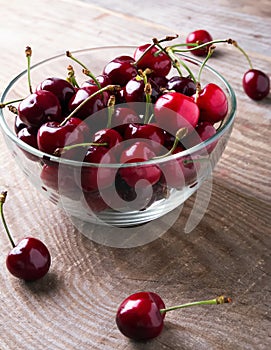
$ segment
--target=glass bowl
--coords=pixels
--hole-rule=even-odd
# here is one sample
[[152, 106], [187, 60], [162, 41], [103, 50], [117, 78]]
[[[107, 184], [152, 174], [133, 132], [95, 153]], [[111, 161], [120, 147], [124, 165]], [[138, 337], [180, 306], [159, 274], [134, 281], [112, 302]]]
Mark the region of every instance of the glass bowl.
[[[7, 107], [0, 110], [0, 123], [4, 138], [10, 153], [25, 175], [36, 188], [40, 192], [55, 204], [63, 208], [70, 217], [90, 223], [101, 225], [110, 225], [118, 227], [130, 227], [140, 225], [161, 217], [177, 208], [201, 186], [204, 180], [208, 178], [223, 152], [232, 131], [236, 108], [236, 100], [234, 92], [229, 84], [217, 71], [206, 65], [203, 70], [201, 80], [202, 85], [211, 82], [220, 86], [226, 94], [228, 101], [228, 113], [219, 127], [215, 135], [209, 139], [181, 152], [164, 157], [147, 161], [128, 164], [104, 164], [83, 163], [82, 159], [72, 160], [47, 154], [29, 146], [17, 138], [14, 128], [14, 116]], [[33, 88], [48, 77], [56, 77], [67, 78], [67, 65], [72, 64], [79, 84], [87, 79], [78, 66], [64, 54], [49, 58], [31, 67], [31, 79]], [[94, 74], [99, 75], [106, 63], [117, 56], [122, 55], [133, 55], [134, 47], [122, 46], [124, 47], [103, 47], [80, 50], [72, 53], [75, 57], [89, 66]], [[120, 168], [139, 169], [152, 169], [152, 167], [160, 169], [162, 174], [160, 180], [152, 186], [145, 180], [141, 181], [132, 189], [116, 179]], [[10, 82], [1, 97], [1, 103], [18, 99], [26, 96], [28, 92], [27, 71], [23, 71]], [[112, 183], [105, 188], [101, 185], [97, 190], [84, 191], [78, 180], [82, 171], [98, 171], [102, 175], [107, 172], [112, 179]], [[181, 55], [181, 57], [196, 75], [202, 62], [189, 56]], [[178, 167], [178, 179], [174, 178], [173, 174]], [[186, 164], [185, 170], [180, 164]]]

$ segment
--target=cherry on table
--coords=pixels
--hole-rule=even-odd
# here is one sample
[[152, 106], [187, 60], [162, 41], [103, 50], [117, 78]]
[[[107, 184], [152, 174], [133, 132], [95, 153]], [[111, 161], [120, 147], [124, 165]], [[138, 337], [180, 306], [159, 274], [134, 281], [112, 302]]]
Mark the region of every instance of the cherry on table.
[[116, 315], [116, 323], [118, 328], [123, 335], [131, 339], [138, 341], [144, 341], [152, 339], [160, 335], [164, 326], [164, 319], [167, 312], [187, 307], [205, 305], [211, 305], [228, 303], [232, 302], [230, 298], [222, 296], [212, 299], [186, 303], [176, 306], [165, 308], [165, 303], [159, 295], [153, 292], [145, 291], [132, 294], [125, 299], [123, 301], [118, 308]]
[[245, 92], [251, 99], [256, 100], [261, 100], [263, 99], [269, 94], [270, 90], [270, 80], [268, 76], [263, 72], [261, 70], [255, 69], [250, 69], [244, 74], [242, 84], [243, 82], [243, 87]]
[[36, 238], [32, 237], [26, 237], [22, 239], [15, 245], [15, 244], [6, 223], [3, 210], [3, 206], [6, 200], [7, 192], [5, 191], [0, 194], [0, 208], [2, 221], [9, 239], [13, 248], [11, 250], [8, 254], [6, 260], [6, 265], [9, 272], [14, 276], [20, 279], [27, 281], [33, 281], [42, 278], [49, 270], [51, 263], [51, 257], [48, 249], [43, 242]]

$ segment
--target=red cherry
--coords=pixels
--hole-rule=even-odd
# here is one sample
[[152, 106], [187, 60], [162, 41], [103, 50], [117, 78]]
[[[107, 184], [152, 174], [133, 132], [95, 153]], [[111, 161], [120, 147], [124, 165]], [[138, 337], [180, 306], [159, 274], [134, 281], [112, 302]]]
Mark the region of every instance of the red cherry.
[[64, 79], [56, 77], [51, 77], [44, 80], [36, 87], [36, 91], [46, 90], [51, 92], [57, 97], [59, 101], [63, 111], [67, 111], [68, 107], [68, 103], [71, 98], [75, 93], [75, 89], [72, 85], [71, 83]]
[[30, 146], [34, 148], [38, 149], [37, 138], [37, 130], [33, 128], [29, 127], [24, 127], [26, 128], [22, 128], [17, 134], [17, 137], [24, 142]]
[[[55, 150], [72, 144], [76, 144], [83, 143], [85, 139], [85, 133], [89, 130], [85, 123], [80, 120], [81, 119], [71, 117], [63, 126], [57, 122], [48, 122], [44, 124], [39, 128], [37, 138], [38, 146], [40, 150], [46, 153], [50, 154], [54, 154]], [[64, 154], [66, 158], [68, 154], [71, 156], [75, 150], [71, 150]], [[79, 151], [78, 147], [76, 151]]]
[[269, 93], [270, 89], [270, 80], [268, 76], [263, 72], [259, 70], [255, 69], [250, 69], [244, 74], [243, 79], [243, 87], [245, 92], [251, 99], [256, 100], [261, 100], [266, 97]]
[[134, 65], [135, 61], [132, 57], [128, 56], [118, 56], [108, 63], [106, 65], [103, 70], [103, 74], [104, 74], [108, 75], [110, 80], [111, 80], [112, 84], [116, 84], [122, 86], [123, 86], [131, 79], [137, 75], [137, 71], [135, 66]]
[[213, 299], [191, 302], [171, 307], [165, 309], [165, 304], [158, 294], [151, 292], [137, 292], [124, 299], [118, 308], [116, 315], [116, 324], [121, 333], [127, 337], [139, 341], [144, 341], [152, 339], [158, 336], [163, 330], [165, 314], [170, 311], [193, 306], [222, 304], [232, 302], [231, 298], [223, 296], [219, 296]]
[[138, 68], [144, 70], [147, 68], [151, 69], [153, 71], [153, 75], [158, 76], [166, 76], [170, 72], [171, 66], [171, 61], [169, 57], [166, 53], [162, 52], [159, 53], [158, 56], [155, 55], [159, 49], [154, 46], [150, 49], [143, 55], [143, 54], [150, 46], [150, 44], [146, 44], [138, 47], [136, 49], [134, 53], [134, 59], [136, 60]]
[[113, 129], [109, 128], [105, 128], [100, 130], [99, 130], [94, 134], [92, 143], [93, 142], [96, 143], [107, 143], [107, 148], [119, 147], [119, 146], [123, 140], [123, 139], [119, 132]]
[[125, 131], [126, 128], [129, 123], [137, 123], [141, 122], [139, 117], [133, 109], [126, 107], [116, 107], [112, 116], [112, 120], [111, 124], [113, 128], [117, 130], [121, 135], [124, 135]]
[[[101, 88], [106, 87], [108, 85], [112, 84], [112, 83], [108, 75], [104, 74], [100, 74], [95, 77], [99, 84], [100, 84]], [[80, 86], [82, 87], [86, 87], [90, 85], [96, 85], [95, 81], [92, 79], [90, 79], [86, 81]]]
[[228, 111], [228, 104], [227, 97], [222, 89], [217, 85], [213, 83], [209, 83], [200, 91], [198, 97], [194, 96], [196, 98], [196, 102], [200, 110], [200, 114], [199, 119], [200, 122], [205, 121], [209, 122], [213, 124], [220, 121], [224, 119]]
[[163, 328], [163, 317], [159, 309], [165, 309], [165, 305], [161, 298], [156, 294], [152, 292], [137, 292], [139, 293], [132, 294], [121, 303], [118, 309], [116, 317], [116, 323], [121, 333], [132, 339], [139, 340], [148, 340], [157, 337], [161, 332]]
[[144, 139], [144, 142], [148, 144], [150, 148], [154, 151], [155, 154], [159, 154], [161, 150], [163, 143], [164, 145], [165, 137], [164, 130], [154, 123], [149, 124], [145, 124], [131, 123], [126, 128], [124, 136], [125, 139]]
[[[195, 131], [182, 140], [182, 143], [186, 149], [190, 148], [200, 143], [209, 139], [216, 134], [216, 130], [212, 123], [206, 122], [200, 122], [198, 126], [196, 127]], [[215, 146], [216, 146], [217, 142], [213, 142], [207, 146], [206, 145], [206, 149], [202, 149], [203, 153], [207, 152], [211, 153]]]
[[170, 92], [164, 94], [160, 97], [159, 97], [154, 106], [154, 114], [157, 122], [160, 127], [169, 132], [175, 135], [178, 130], [182, 128], [187, 128], [189, 132], [193, 130], [198, 123], [199, 115], [199, 110], [198, 106], [191, 97], [182, 94], [177, 92]]
[[22, 279], [26, 281], [33, 281], [43, 277], [48, 271], [50, 267], [51, 263], [51, 257], [49, 252], [46, 246], [39, 239], [31, 237], [27, 237], [22, 239], [15, 245], [8, 228], [5, 219], [3, 211], [3, 206], [6, 199], [7, 192], [2, 192], [0, 195], [0, 208], [2, 221], [4, 225], [6, 232], [13, 247], [7, 256], [6, 260], [6, 264], [7, 268], [11, 274], [18, 278]]
[[87, 151], [83, 162], [89, 163], [93, 163], [100, 164], [100, 167], [94, 166], [83, 166], [79, 175], [77, 170], [75, 170], [75, 174], [76, 180], [80, 187], [86, 192], [93, 191], [105, 188], [110, 186], [114, 183], [115, 179], [115, 170], [112, 168], [106, 166], [106, 164], [112, 164], [117, 163], [114, 153], [109, 151], [107, 147], [101, 146], [90, 146]]
[[18, 114], [22, 122], [29, 126], [39, 127], [42, 124], [50, 120], [57, 121], [62, 121], [61, 107], [57, 97], [49, 91], [41, 90], [31, 94], [18, 104]]
[[168, 81], [166, 85], [166, 89], [175, 91], [183, 94], [188, 96], [192, 96], [196, 91], [196, 85], [193, 80], [189, 77], [173, 76]]
[[[134, 187], [137, 183], [140, 188], [140, 180], [145, 180], [152, 185], [158, 182], [160, 178], [161, 174], [161, 170], [155, 165], [139, 165], [141, 166], [123, 167], [119, 168], [119, 173], [129, 186]], [[143, 162], [151, 159], [155, 157], [155, 153], [151, 149], [148, 144], [142, 141], [137, 141], [124, 150], [121, 155], [120, 160], [121, 163], [128, 163]], [[143, 186], [146, 186], [146, 182], [144, 181]]]
[[36, 280], [44, 276], [49, 270], [51, 261], [49, 252], [46, 246], [38, 239], [31, 237], [26, 237], [19, 241], [17, 244], [9, 253], [6, 260], [6, 265], [10, 273], [16, 277], [22, 279], [26, 281], [31, 281]]
[[[202, 30], [197, 30], [190, 33], [188, 35], [186, 39], [186, 43], [190, 44], [192, 43], [196, 43], [200, 45], [212, 41], [213, 39], [209, 32], [201, 29]], [[193, 50], [190, 52], [197, 56], [206, 56], [208, 52], [209, 46], [210, 45], [208, 45], [203, 48], [194, 50]], [[194, 47], [192, 46], [186, 46], [189, 48]]]

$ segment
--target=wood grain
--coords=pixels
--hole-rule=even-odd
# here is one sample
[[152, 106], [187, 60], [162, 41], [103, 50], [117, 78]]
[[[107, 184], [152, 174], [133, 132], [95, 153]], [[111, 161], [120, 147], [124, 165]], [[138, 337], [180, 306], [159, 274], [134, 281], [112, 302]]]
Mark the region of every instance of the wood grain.
[[[10, 247], [2, 229], [0, 237], [0, 350], [64, 350], [161, 349], [266, 350], [271, 348], [270, 320], [271, 279], [270, 272], [271, 257], [270, 196], [271, 161], [270, 152], [270, 97], [258, 103], [249, 100], [242, 92], [241, 79], [247, 61], [232, 47], [220, 48], [212, 60], [212, 65], [230, 81], [236, 92], [238, 100], [238, 111], [232, 136], [224, 153], [213, 174], [213, 190], [208, 209], [199, 225], [189, 235], [183, 231], [196, 196], [187, 200], [177, 221], [162, 237], [147, 245], [131, 249], [116, 249], [97, 244], [78, 232], [64, 212], [49, 202], [28, 183], [10, 155], [1, 134], [0, 189], [7, 189], [6, 217], [15, 238], [19, 239], [22, 235], [35, 235], [47, 243], [53, 257], [51, 272], [41, 281], [26, 284], [10, 276], [5, 267], [5, 257]], [[1, 1], [1, 21], [0, 92], [13, 77], [25, 68], [24, 47], [29, 44], [33, 49], [33, 60], [37, 62], [47, 57], [70, 50], [106, 45], [123, 44], [137, 45], [150, 39], [177, 32], [184, 35], [197, 27], [205, 27], [216, 37], [234, 37], [247, 50], [256, 66], [271, 75], [270, 27], [271, 1], [261, 0], [257, 2], [237, 0], [233, 3], [227, 0], [201, 2], [194, 0], [188, 2], [160, 1], [130, 1], [129, 3], [98, 0], [85, 2], [68, 0]], [[123, 298], [138, 290], [151, 290], [160, 294], [168, 306], [192, 300], [213, 297], [222, 293], [232, 296], [234, 302], [230, 305], [197, 308], [169, 313], [166, 318], [165, 328], [161, 336], [149, 343], [137, 343], [129, 341], [120, 334], [115, 325], [115, 312]]]

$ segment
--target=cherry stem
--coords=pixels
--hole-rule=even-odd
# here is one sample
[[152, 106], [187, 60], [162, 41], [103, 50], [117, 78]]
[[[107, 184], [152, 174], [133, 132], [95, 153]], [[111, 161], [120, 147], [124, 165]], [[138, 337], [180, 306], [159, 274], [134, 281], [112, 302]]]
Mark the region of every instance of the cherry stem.
[[30, 67], [31, 61], [32, 51], [31, 47], [27, 46], [25, 50], [25, 52], [27, 60], [27, 67], [28, 81], [28, 85], [30, 93], [31, 95], [33, 92], [31, 82], [30, 71]]
[[10, 101], [3, 103], [0, 104], [0, 108], [4, 108], [9, 105], [11, 104], [20, 102], [24, 100], [24, 98], [19, 98], [21, 99], [18, 99]]
[[215, 46], [213, 45], [211, 45], [208, 50], [208, 53], [203, 62], [202, 62], [198, 73], [197, 82], [200, 84], [201, 75], [204, 67], [209, 59], [213, 53], [215, 49]]
[[187, 303], [176, 306], [171, 307], [163, 309], [160, 309], [160, 313], [166, 313], [166, 312], [179, 309], [194, 306], [209, 305], [222, 304], [227, 303], [231, 303], [232, 301], [232, 299], [228, 297], [223, 296], [219, 296], [213, 299], [200, 301], [199, 301]]
[[100, 84], [93, 73], [80, 61], [72, 55], [70, 51], [66, 51], [66, 56], [70, 58], [77, 63], [83, 68], [83, 73], [92, 78], [95, 83], [98, 87], [100, 89], [101, 89], [101, 85]]
[[0, 213], [3, 224], [6, 232], [13, 248], [15, 247], [15, 244], [12, 237], [7, 225], [6, 222], [4, 214], [3, 208], [7, 195], [7, 191], [2, 191], [0, 195]]
[[188, 131], [188, 129], [184, 127], [185, 128], [180, 128], [176, 133], [173, 145], [170, 150], [166, 153], [160, 156], [153, 157], [152, 159], [161, 159], [166, 157], [172, 155], [176, 148], [177, 148], [178, 144], [182, 138], [183, 138], [187, 135]]
[[66, 152], [67, 151], [77, 148], [81, 147], [98, 146], [108, 146], [108, 143], [100, 143], [91, 142], [87, 143], [83, 143], [75, 144], [67, 146], [60, 148], [54, 149], [56, 150], [52, 153], [56, 156], [59, 156]]
[[116, 100], [115, 95], [111, 95], [109, 99], [107, 104], [108, 110], [108, 117], [107, 126], [105, 127], [110, 128], [111, 128], [112, 121], [112, 117], [115, 109], [115, 102]]
[[75, 87], [79, 88], [79, 84], [77, 82], [75, 77], [75, 73], [73, 67], [70, 65], [67, 67], [68, 73], [67, 81], [69, 82]]
[[[170, 46], [170, 49], [174, 51], [172, 52], [189, 52], [203, 48], [207, 46], [220, 43], [224, 43], [233, 44], [235, 41], [231, 39], [216, 39], [218, 40], [213, 40], [199, 45], [194, 43], [188, 44], [190, 43], [184, 44], [177, 44]], [[182, 47], [180, 46], [191, 46], [191, 48], [181, 49], [177, 49], [178, 47]], [[165, 49], [168, 50], [168, 48]]]
[[233, 46], [237, 48], [246, 58], [250, 67], [250, 69], [253, 69], [252, 61], [250, 59], [247, 53], [239, 46], [235, 40], [232, 41]]
[[65, 125], [66, 122], [77, 113], [80, 108], [87, 103], [94, 97], [106, 91], [110, 91], [114, 92], [120, 90], [120, 86], [118, 85], [107, 85], [107, 86], [100, 89], [95, 92], [88, 97], [84, 100], [60, 123], [60, 127], [61, 126]]

